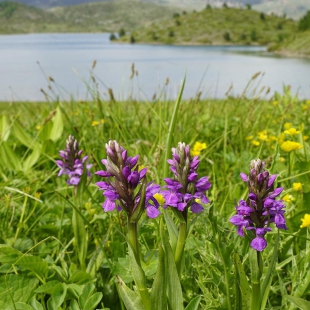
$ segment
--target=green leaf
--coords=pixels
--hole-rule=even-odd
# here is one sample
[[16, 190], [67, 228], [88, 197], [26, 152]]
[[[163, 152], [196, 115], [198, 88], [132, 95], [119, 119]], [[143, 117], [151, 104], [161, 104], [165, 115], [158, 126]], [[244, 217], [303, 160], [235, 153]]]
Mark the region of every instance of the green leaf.
[[24, 267], [25, 268], [32, 271], [37, 275], [42, 278], [45, 278], [48, 270], [48, 263], [39, 257], [35, 256], [26, 255], [24, 256], [23, 256], [14, 263], [15, 265]]
[[119, 276], [116, 275], [119, 292], [123, 301], [125, 305], [127, 310], [145, 310], [143, 306], [141, 298], [138, 293], [129, 289]]
[[5, 309], [13, 304], [13, 302], [22, 302], [27, 303], [30, 299], [32, 295], [38, 284], [38, 280], [32, 277], [12, 274], [0, 277], [0, 309]]
[[27, 303], [20, 302], [15, 303], [14, 305], [10, 306], [4, 310], [33, 310], [33, 306], [32, 308], [31, 306], [26, 304]]
[[65, 298], [67, 293], [67, 287], [65, 283], [60, 283], [56, 285], [54, 289], [51, 298], [53, 299], [53, 303], [57, 306], [55, 307], [60, 307], [64, 301]]
[[3, 141], [7, 141], [10, 134], [11, 128], [11, 124], [10, 126], [9, 121], [6, 115], [3, 115], [1, 120], [0, 121], [0, 136], [2, 140]]
[[56, 280], [54, 280], [47, 282], [48, 283], [42, 285], [34, 291], [36, 292], [34, 293], [43, 293], [51, 295], [56, 285], [60, 283], [60, 282]]
[[163, 247], [159, 244], [159, 250], [158, 265], [156, 275], [153, 284], [151, 292], [151, 302], [152, 304], [154, 309], [167, 309], [167, 297], [166, 293], [167, 289], [167, 278], [165, 270], [165, 264], [166, 266]]
[[53, 119], [53, 126], [50, 135], [50, 139], [55, 142], [62, 136], [64, 124], [63, 126], [63, 120], [62, 113], [59, 107], [59, 105], [56, 109], [56, 114], [54, 118]]
[[289, 295], [284, 295], [285, 299], [286, 298], [295, 305], [299, 308], [303, 310], [309, 310], [310, 308], [310, 302], [305, 300], [304, 299]]
[[33, 149], [37, 148], [41, 148], [41, 144], [26, 133], [25, 129], [16, 121], [14, 124], [13, 129], [15, 137], [20, 141], [20, 143], [28, 147], [29, 148]]
[[168, 210], [164, 210], [164, 215], [166, 224], [168, 229], [169, 237], [173, 253], [175, 253], [178, 237], [178, 229], [167, 211]]
[[3, 142], [0, 146], [0, 155], [1, 165], [5, 166], [11, 170], [15, 170], [20, 171], [21, 169], [20, 159], [16, 154], [11, 148], [7, 142]]
[[193, 298], [189, 303], [185, 309], [186, 310], [196, 310], [198, 309], [201, 298], [201, 296], [197, 296]]
[[92, 279], [92, 278], [87, 272], [79, 270], [78, 270], [74, 272], [73, 272], [72, 276], [69, 278], [68, 283], [84, 284], [91, 281]]
[[85, 307], [84, 305], [84, 310], [91, 310], [95, 309], [97, 305], [98, 305], [102, 298], [103, 294], [100, 292], [98, 292], [96, 293], [89, 298], [88, 299], [86, 302]]
[[251, 301], [251, 297], [252, 291], [249, 284], [242, 264], [239, 255], [236, 253], [234, 253], [233, 257], [234, 261], [235, 269], [236, 267], [236, 272], [238, 272], [239, 280], [239, 284], [242, 296], [242, 300], [248, 309], [250, 309]]
[[36, 149], [35, 147], [31, 154], [27, 157], [23, 164], [23, 171], [27, 171], [35, 165], [40, 157], [41, 153], [42, 147], [37, 147]]
[[91, 283], [88, 283], [84, 288], [82, 293], [80, 297], [79, 298], [79, 304], [82, 309], [84, 309], [87, 301], [90, 297], [95, 291], [95, 285]]
[[77, 301], [75, 300], [71, 300], [70, 305], [71, 310], [81, 310], [79, 306]]
[[161, 239], [162, 237], [163, 246], [166, 258], [166, 264], [165, 268], [167, 276], [167, 291], [169, 308], [172, 310], [184, 310], [183, 303], [183, 298], [181, 286], [176, 266], [173, 253], [165, 231], [161, 221], [160, 229]]
[[36, 300], [35, 296], [33, 296], [33, 298], [31, 300], [29, 304], [33, 307], [34, 310], [44, 310], [42, 305]]

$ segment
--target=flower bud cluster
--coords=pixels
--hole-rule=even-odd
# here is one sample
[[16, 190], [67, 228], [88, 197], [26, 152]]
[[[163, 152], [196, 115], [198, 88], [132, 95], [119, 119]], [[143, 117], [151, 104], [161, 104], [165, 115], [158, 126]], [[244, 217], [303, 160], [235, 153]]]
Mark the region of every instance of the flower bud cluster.
[[249, 194], [246, 201], [240, 200], [238, 205], [236, 206], [237, 214], [231, 217], [230, 222], [238, 228], [237, 231], [240, 236], [244, 236], [244, 230], [254, 230], [256, 237], [251, 242], [251, 247], [258, 251], [264, 250], [267, 246], [267, 242], [264, 235], [269, 231], [271, 231], [270, 224], [275, 223], [276, 227], [280, 229], [287, 229], [284, 215], [285, 211], [283, 210], [285, 207], [282, 200], [276, 200], [283, 190], [283, 188], [274, 188], [274, 183], [276, 179], [277, 175], [269, 175], [269, 172], [265, 170], [265, 163], [258, 159], [256, 160], [252, 160], [250, 164], [250, 172], [249, 176], [244, 173], [240, 174], [242, 180], [247, 183], [249, 190]]
[[118, 211], [124, 210], [131, 217], [135, 212], [139, 212], [138, 207], [140, 200], [145, 201], [144, 206], [149, 217], [153, 218], [157, 217], [160, 213], [158, 210], [159, 206], [157, 200], [153, 197], [155, 193], [159, 192], [160, 186], [151, 182], [146, 185], [145, 195], [142, 192], [142, 184], [146, 182], [145, 176], [147, 172], [147, 167], [139, 171], [137, 163], [140, 156], [129, 157], [126, 150], [115, 141], [111, 140], [106, 145], [107, 159], [103, 159], [101, 161], [106, 168], [107, 169], [98, 171], [94, 173], [106, 179], [96, 183], [103, 192], [103, 194], [106, 198], [103, 207], [105, 211], [112, 211], [117, 207]]
[[211, 183], [209, 182], [208, 177], [203, 177], [198, 179], [197, 169], [200, 162], [197, 155], [191, 158], [189, 146], [184, 143], [179, 142], [177, 148], [172, 148], [172, 154], [173, 158], [168, 160], [170, 168], [174, 175], [174, 178], [165, 178], [166, 186], [164, 186], [168, 189], [161, 192], [165, 199], [164, 209], [169, 206], [176, 208], [182, 212], [190, 207], [192, 212], [197, 213], [203, 211], [203, 207], [201, 203], [205, 204], [210, 202], [204, 193], [211, 187]]
[[[60, 169], [58, 176], [64, 174], [69, 176], [69, 179], [67, 181], [68, 185], [72, 185], [77, 186], [79, 183], [84, 170], [84, 164], [88, 158], [88, 156], [81, 157], [83, 151], [79, 149], [79, 145], [77, 141], [71, 134], [66, 141], [66, 147], [65, 151], [61, 150], [59, 153], [63, 160], [56, 160], [56, 164]], [[87, 174], [90, 177], [90, 173], [89, 169], [93, 166], [90, 164], [86, 164]]]

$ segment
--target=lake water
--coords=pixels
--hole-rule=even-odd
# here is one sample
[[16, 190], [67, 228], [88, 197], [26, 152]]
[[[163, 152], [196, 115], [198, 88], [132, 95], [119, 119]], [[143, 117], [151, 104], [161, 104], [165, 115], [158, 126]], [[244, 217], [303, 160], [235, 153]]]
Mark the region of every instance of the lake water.
[[[164, 96], [170, 99], [176, 98], [181, 81], [186, 73], [185, 98], [195, 97], [198, 92], [202, 92], [202, 98], [223, 98], [232, 84], [230, 95], [237, 95], [241, 94], [253, 75], [258, 72], [264, 73], [252, 83], [248, 89], [247, 93], [250, 97], [256, 89], [256, 95], [263, 86], [270, 87], [272, 91], [267, 95], [268, 99], [274, 91], [282, 92], [283, 84], [291, 86], [294, 95], [297, 91], [301, 98], [310, 98], [310, 59], [274, 57], [263, 47], [223, 47], [201, 46], [181, 46], [126, 44], [109, 43], [109, 34], [29, 34], [27, 35], [0, 35], [0, 101], [12, 100], [17, 101], [27, 100], [31, 101], [44, 100], [44, 95], [39, 89], [43, 89], [54, 98], [58, 96], [62, 99], [67, 100], [72, 96], [77, 99], [85, 100], [91, 98], [90, 88], [94, 90], [94, 84], [90, 78], [92, 64], [95, 59], [97, 64], [93, 72], [97, 82], [99, 91], [104, 98], [108, 98], [107, 89], [112, 88], [116, 99], [124, 99], [131, 97], [138, 99], [151, 99], [154, 94]], [[133, 63], [138, 74], [130, 79]], [[49, 82], [47, 77], [52, 77], [55, 82]], [[167, 77], [170, 83], [165, 85]], [[52, 92], [48, 87], [49, 83], [52, 87]]]

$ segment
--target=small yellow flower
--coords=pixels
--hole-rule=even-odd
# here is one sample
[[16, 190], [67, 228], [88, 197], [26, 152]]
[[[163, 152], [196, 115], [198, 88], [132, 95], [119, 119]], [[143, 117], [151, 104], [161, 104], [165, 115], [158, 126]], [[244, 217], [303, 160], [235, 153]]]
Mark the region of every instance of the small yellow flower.
[[268, 136], [267, 137], [267, 132], [268, 131], [264, 130], [258, 133], [258, 139], [264, 141], [266, 140]]
[[252, 140], [251, 143], [255, 146], [259, 146], [260, 144], [260, 142], [256, 140]]
[[34, 195], [35, 198], [40, 199], [42, 193], [40, 192], [36, 192]]
[[279, 160], [281, 162], [285, 162], [285, 158], [284, 157], [280, 157]]
[[245, 139], [246, 140], [248, 141], [253, 140], [254, 136], [252, 135], [248, 136], [246, 136]]
[[310, 224], [310, 214], [306, 214], [305, 213], [304, 218], [301, 219], [302, 223], [300, 226], [300, 228], [305, 228], [309, 226]]
[[290, 122], [286, 122], [284, 125], [284, 129], [288, 130], [289, 129], [292, 127], [292, 123]]
[[155, 193], [153, 197], [157, 200], [157, 202], [161, 205], [163, 205], [165, 202], [165, 200], [162, 194], [156, 193], [156, 195]]
[[99, 123], [98, 121], [93, 121], [92, 124], [92, 126], [96, 126], [100, 124]]
[[307, 110], [308, 108], [308, 106], [306, 105], [302, 105], [302, 110]]
[[303, 137], [304, 142], [305, 140], [306, 142], [309, 138], [309, 136], [305, 135]]
[[278, 144], [280, 145], [284, 142], [285, 138], [285, 134], [284, 133], [280, 133], [282, 134], [279, 134], [278, 139]]
[[196, 197], [195, 202], [201, 204], [201, 201], [198, 197], [197, 199]]
[[291, 203], [294, 199], [292, 195], [288, 194], [286, 194], [283, 198], [282, 196], [282, 200], [286, 202]]
[[100, 119], [100, 123], [103, 124], [105, 123], [105, 120], [104, 119]]
[[37, 125], [36, 128], [38, 130], [39, 130], [43, 127], [41, 125]]
[[302, 184], [300, 183], [293, 183], [293, 190], [296, 191], [302, 191]]
[[309, 106], [310, 104], [310, 100], [307, 100], [306, 102]]
[[207, 147], [206, 143], [202, 143], [197, 141], [194, 145], [192, 149], [190, 151], [191, 155], [194, 156], [199, 156], [202, 150], [206, 149]]
[[290, 152], [296, 150], [298, 150], [304, 147], [298, 142], [290, 141], [286, 141], [284, 142], [280, 145], [280, 146], [282, 150], [286, 152]]
[[273, 104], [275, 106], [279, 105], [278, 104], [278, 101], [274, 101]]
[[277, 139], [277, 137], [273, 135], [269, 135], [271, 136], [268, 136], [267, 141], [266, 139], [267, 142], [276, 141]]
[[301, 131], [297, 131], [296, 128], [292, 128], [294, 127], [290, 128], [289, 129], [284, 131], [285, 134], [294, 135], [301, 133], [299, 132]]

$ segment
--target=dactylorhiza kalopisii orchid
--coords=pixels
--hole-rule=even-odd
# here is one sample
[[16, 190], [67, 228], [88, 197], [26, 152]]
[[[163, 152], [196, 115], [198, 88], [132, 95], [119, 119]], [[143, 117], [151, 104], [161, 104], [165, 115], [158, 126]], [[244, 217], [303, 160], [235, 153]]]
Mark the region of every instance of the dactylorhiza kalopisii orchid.
[[69, 179], [67, 181], [68, 185], [72, 185], [77, 186], [79, 183], [83, 174], [84, 168], [84, 164], [86, 165], [87, 172], [87, 176], [91, 175], [89, 171], [93, 164], [86, 164], [84, 163], [88, 160], [88, 156], [81, 157], [83, 151], [79, 149], [79, 145], [78, 141], [71, 134], [66, 141], [66, 148], [63, 152], [63, 150], [59, 150], [59, 154], [62, 158], [62, 160], [56, 160], [56, 164], [60, 169], [58, 176], [64, 174], [69, 176]]
[[231, 217], [230, 222], [238, 228], [237, 231], [240, 236], [244, 236], [245, 230], [253, 230], [256, 236], [251, 241], [250, 246], [257, 251], [262, 251], [267, 247], [267, 242], [264, 235], [271, 230], [270, 224], [275, 223], [276, 227], [280, 229], [287, 229], [284, 215], [285, 211], [283, 210], [285, 207], [282, 200], [276, 200], [283, 190], [281, 187], [275, 189], [274, 185], [277, 175], [269, 175], [269, 172], [265, 170], [265, 163], [258, 159], [256, 160], [252, 160], [250, 164], [250, 172], [249, 176], [244, 173], [239, 174], [243, 181], [247, 183], [249, 190], [249, 194], [247, 200], [240, 200], [238, 205], [236, 206], [237, 214]]
[[127, 156], [127, 151], [115, 141], [111, 140], [106, 145], [107, 159], [102, 159], [102, 162], [107, 169], [98, 171], [94, 173], [106, 179], [96, 183], [103, 192], [103, 194], [106, 198], [102, 208], [107, 212], [112, 211], [117, 207], [118, 211], [124, 210], [130, 218], [135, 217], [135, 219], [139, 219], [145, 209], [148, 217], [155, 218], [160, 214], [159, 210], [159, 205], [157, 201], [153, 196], [160, 191], [160, 186], [152, 182], [146, 183], [146, 179], [147, 167], [139, 171], [137, 165], [139, 157], [138, 155], [131, 157]]
[[187, 217], [187, 212], [189, 208], [194, 213], [198, 213], [204, 210], [202, 204], [210, 203], [208, 197], [207, 199], [205, 192], [212, 186], [207, 177], [198, 178], [197, 170], [200, 162], [198, 156], [191, 157], [189, 145], [179, 142], [177, 148], [172, 148], [172, 154], [173, 158], [168, 160], [170, 168], [174, 175], [174, 178], [165, 178], [166, 186], [164, 186], [168, 189], [161, 192], [165, 199], [164, 209], [169, 206], [175, 208], [182, 213], [186, 220]]

